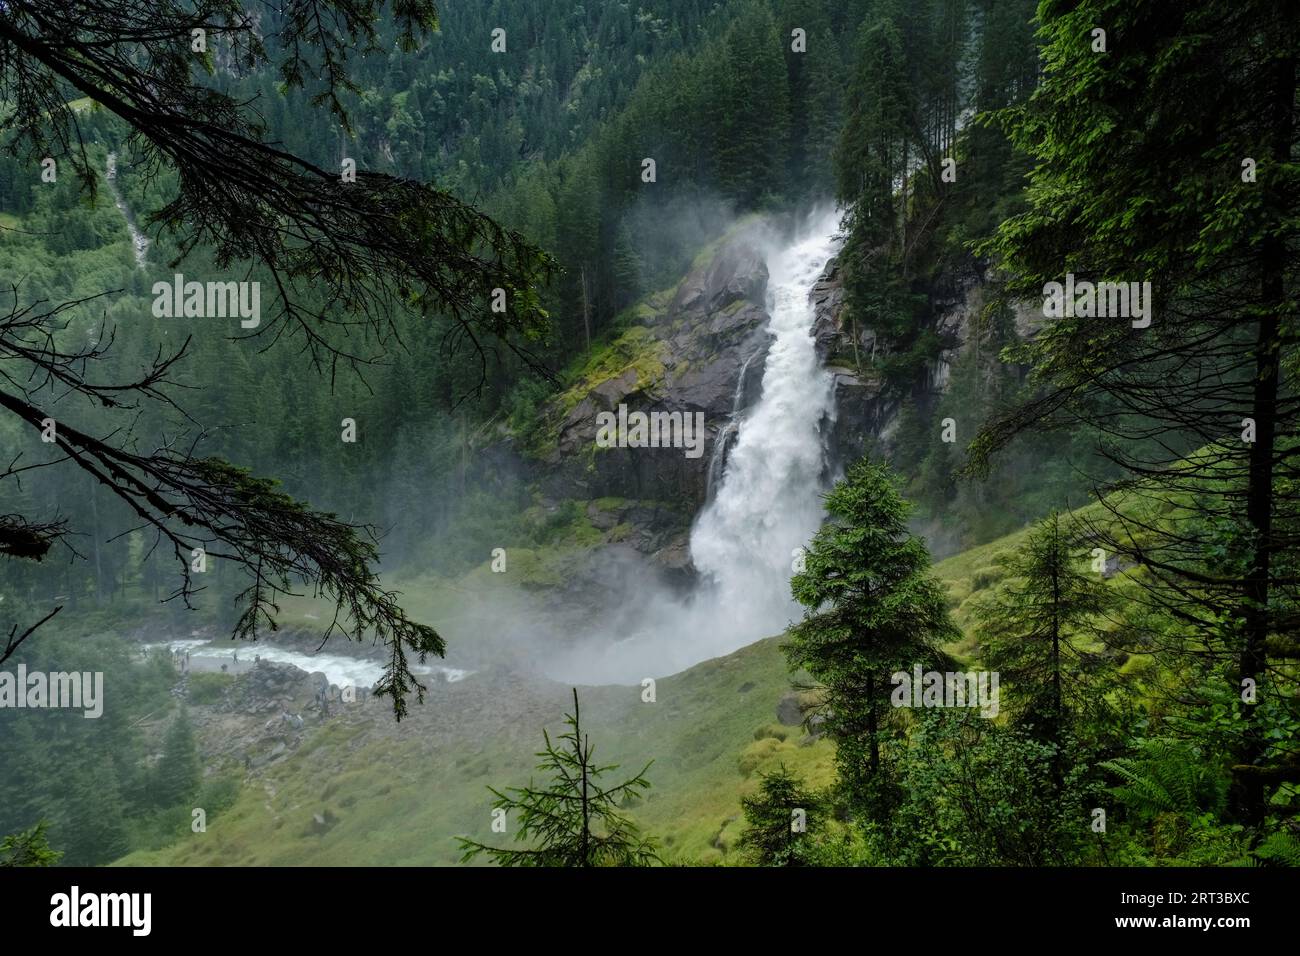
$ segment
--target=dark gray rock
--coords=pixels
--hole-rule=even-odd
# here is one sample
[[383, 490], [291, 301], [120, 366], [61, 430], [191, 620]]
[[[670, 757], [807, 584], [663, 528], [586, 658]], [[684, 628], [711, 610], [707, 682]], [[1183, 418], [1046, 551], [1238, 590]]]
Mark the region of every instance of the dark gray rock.
[[776, 715], [778, 722], [787, 726], [797, 726], [803, 724], [803, 715], [798, 696], [793, 692], [788, 692], [782, 697], [777, 706]]
[[[645, 532], [627, 542], [645, 555], [663, 551], [664, 566], [682, 567], [680, 549], [668, 540], [684, 532], [690, 517], [706, 501], [712, 445], [734, 414], [758, 398], [764, 356], [770, 341], [764, 304], [768, 276], [761, 244], [764, 227], [756, 224], [725, 241], [713, 257], [685, 278], [662, 314], [647, 323], [648, 337], [637, 345], [642, 355], [617, 373], [593, 385], [561, 419], [555, 449], [544, 464], [540, 482], [547, 496], [582, 499], [617, 498], [632, 500], [668, 499], [683, 504], [679, 509], [644, 509], [622, 518]], [[616, 411], [620, 403], [633, 412], [703, 415], [705, 431], [702, 454], [688, 458], [684, 448], [595, 448], [598, 412]], [[606, 530], [624, 522], [601, 517], [599, 527]]]

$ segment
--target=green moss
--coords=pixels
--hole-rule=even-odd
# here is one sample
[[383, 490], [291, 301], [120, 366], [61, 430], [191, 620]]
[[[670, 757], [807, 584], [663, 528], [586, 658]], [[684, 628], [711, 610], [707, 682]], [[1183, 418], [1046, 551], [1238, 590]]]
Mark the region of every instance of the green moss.
[[574, 383], [557, 397], [557, 404], [564, 414], [568, 413], [596, 386], [605, 381], [620, 377], [630, 370], [635, 372], [634, 389], [645, 389], [662, 380], [665, 373], [664, 359], [667, 355], [667, 346], [657, 338], [651, 329], [638, 325], [630, 328], [607, 344], [594, 346], [579, 367], [570, 370], [564, 377]]
[[630, 524], [625, 522], [617, 525], [608, 532], [606, 538], [610, 543], [619, 543], [627, 540], [634, 534], [635, 528]]
[[643, 300], [617, 314], [612, 321], [613, 326], [620, 329], [643, 324], [654, 320], [660, 312], [650, 302]]
[[738, 220], [724, 233], [712, 242], [702, 248], [693, 260], [690, 271], [694, 271], [711, 262], [721, 248], [742, 231], [756, 223], [762, 218], [761, 214], [751, 213]]

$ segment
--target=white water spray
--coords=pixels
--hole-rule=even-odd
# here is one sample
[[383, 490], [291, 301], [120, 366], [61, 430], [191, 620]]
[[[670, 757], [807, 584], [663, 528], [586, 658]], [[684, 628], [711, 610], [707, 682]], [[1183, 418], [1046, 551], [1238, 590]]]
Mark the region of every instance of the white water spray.
[[818, 361], [812, 334], [813, 306], [809, 294], [833, 252], [837, 218], [833, 212], [814, 218], [805, 233], [768, 260], [769, 331], [775, 336], [766, 359], [761, 399], [741, 424], [737, 442], [727, 458], [722, 485], [696, 521], [690, 542], [695, 566], [716, 588], [715, 600], [743, 613], [757, 627], [770, 629], [790, 608], [789, 582], [793, 550], [806, 544], [821, 523], [823, 452], [818, 426], [832, 404], [832, 376]]
[[[839, 216], [833, 210], [814, 215], [787, 245], [768, 255], [768, 303], [773, 339], [764, 368], [761, 397], [738, 425], [738, 437], [725, 459], [719, 487], [695, 521], [690, 542], [693, 561], [704, 581], [685, 604], [664, 597], [648, 599], [634, 612], [640, 622], [625, 639], [609, 644], [609, 634], [547, 662], [544, 669], [557, 678], [585, 683], [626, 682], [676, 673], [698, 662], [732, 652], [759, 639], [779, 634], [800, 612], [790, 593], [794, 549], [807, 545], [823, 518], [823, 453], [819, 424], [833, 407], [833, 377], [818, 361], [812, 330], [814, 316], [810, 293], [835, 250]], [[720, 429], [716, 441], [724, 441], [727, 429]]]

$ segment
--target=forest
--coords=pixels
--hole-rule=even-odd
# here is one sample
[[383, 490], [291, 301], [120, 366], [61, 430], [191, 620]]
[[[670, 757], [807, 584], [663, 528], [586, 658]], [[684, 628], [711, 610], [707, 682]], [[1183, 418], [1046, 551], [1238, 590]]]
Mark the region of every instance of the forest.
[[[1290, 0], [485, 0], [310, 0], [247, 6], [231, 0], [5, 0], [0, 23], [0, 672], [102, 674], [103, 716], [24, 702], [0, 680], [0, 866], [235, 866], [1289, 867], [1300, 865], [1300, 81], [1300, 12]], [[684, 447], [626, 439], [634, 418], [701, 424]]]

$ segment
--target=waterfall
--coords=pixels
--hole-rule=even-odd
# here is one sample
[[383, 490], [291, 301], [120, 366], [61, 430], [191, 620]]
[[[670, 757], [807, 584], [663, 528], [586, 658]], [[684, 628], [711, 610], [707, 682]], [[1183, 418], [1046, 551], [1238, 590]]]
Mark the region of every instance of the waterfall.
[[125, 220], [138, 268], [143, 269], [147, 266], [147, 251], [151, 240], [138, 230], [134, 216], [117, 187], [116, 181], [116, 152], [110, 152], [107, 157], [107, 164], [105, 180], [115, 205]]
[[833, 411], [832, 375], [819, 364], [812, 333], [813, 311], [810, 293], [834, 251], [837, 217], [833, 211], [814, 217], [794, 241], [768, 258], [770, 330], [774, 337], [764, 369], [761, 398], [739, 426], [739, 434], [727, 458], [721, 486], [700, 514], [691, 532], [691, 554], [695, 566], [708, 581], [713, 603], [722, 605], [736, 622], [729, 630], [741, 630], [750, 641], [779, 631], [794, 610], [789, 588], [794, 550], [806, 544], [821, 524], [824, 458], [818, 424]]
[[[692, 529], [689, 549], [702, 581], [687, 601], [663, 594], [637, 592], [637, 581], [610, 609], [603, 635], [546, 661], [542, 668], [556, 678], [585, 683], [627, 682], [673, 674], [706, 659], [728, 654], [756, 640], [779, 634], [800, 612], [790, 593], [794, 549], [806, 546], [823, 521], [824, 457], [820, 425], [833, 411], [833, 377], [818, 361], [812, 330], [815, 313], [810, 293], [836, 249], [839, 216], [832, 210], [812, 215], [791, 240], [768, 255], [768, 330], [773, 337], [763, 372], [761, 397], [743, 417], [733, 414], [731, 422], [717, 433], [710, 468], [721, 468], [720, 483], [710, 474], [710, 494]], [[627, 636], [611, 645], [608, 638], [617, 632]]]
[[726, 425], [717, 433], [707, 472], [706, 502], [713, 501], [715, 489], [722, 475], [731, 441], [737, 432], [743, 407], [749, 366], [764, 351], [761, 347], [750, 354], [741, 365], [735, 389], [730, 417]]

